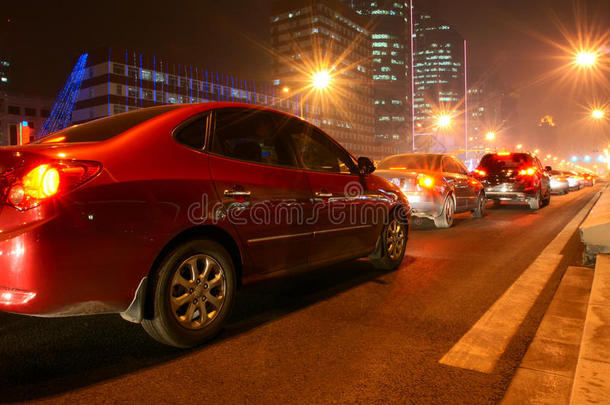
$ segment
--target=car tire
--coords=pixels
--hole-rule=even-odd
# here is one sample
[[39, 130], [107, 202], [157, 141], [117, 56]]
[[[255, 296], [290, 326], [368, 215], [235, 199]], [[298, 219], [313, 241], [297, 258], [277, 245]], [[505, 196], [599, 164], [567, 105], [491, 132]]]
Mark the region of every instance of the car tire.
[[542, 201], [542, 206], [548, 206], [550, 203], [551, 199], [551, 195], [550, 190], [547, 195]]
[[540, 209], [542, 205], [542, 201], [541, 192], [539, 189], [536, 195], [536, 196], [528, 201], [530, 209], [535, 210], [536, 210]]
[[486, 205], [487, 201], [484, 193], [482, 192], [478, 195], [477, 202], [477, 208], [471, 211], [473, 217], [477, 218], [481, 218], [485, 216], [486, 210]]
[[445, 197], [443, 204], [443, 208], [440, 215], [434, 218], [434, 223], [437, 228], [444, 229], [449, 228], [453, 225], [455, 212], [455, 203], [451, 193]]
[[375, 251], [369, 258], [372, 264], [376, 269], [385, 270], [394, 270], [398, 268], [403, 259], [405, 254], [409, 228], [408, 225], [408, 219], [401, 214], [403, 210], [399, 209], [393, 211], [389, 221], [383, 228], [377, 242], [377, 247]]
[[152, 317], [142, 321], [142, 326], [149, 335], [160, 343], [180, 348], [188, 348], [196, 346], [210, 339], [219, 333], [230, 315], [233, 306], [237, 282], [233, 262], [229, 254], [223, 246], [213, 241], [205, 239], [198, 239], [188, 241], [177, 247], [166, 256], [152, 273], [148, 293], [151, 298], [148, 303], [152, 309]]

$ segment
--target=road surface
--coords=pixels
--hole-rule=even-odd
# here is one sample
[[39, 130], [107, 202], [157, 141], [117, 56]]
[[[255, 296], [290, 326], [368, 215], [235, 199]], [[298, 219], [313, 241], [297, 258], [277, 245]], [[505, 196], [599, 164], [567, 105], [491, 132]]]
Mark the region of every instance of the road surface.
[[365, 259], [263, 282], [242, 289], [230, 324], [220, 336], [203, 347], [187, 351], [165, 347], [151, 340], [139, 326], [125, 322], [117, 315], [56, 319], [42, 319], [0, 313], [0, 401], [99, 402], [176, 403], [380, 403], [459, 403], [478, 404], [495, 403], [502, 398], [567, 265], [580, 265], [582, 249], [576, 232], [569, 238], [560, 263], [489, 374], [441, 364], [439, 360], [454, 347], [597, 192], [598, 187], [553, 197], [551, 205], [535, 212], [518, 205], [489, 206], [488, 215], [482, 219], [471, 218], [470, 214], [457, 215], [453, 229], [438, 230], [426, 225], [412, 231], [407, 247], [407, 256], [398, 271], [377, 272]]

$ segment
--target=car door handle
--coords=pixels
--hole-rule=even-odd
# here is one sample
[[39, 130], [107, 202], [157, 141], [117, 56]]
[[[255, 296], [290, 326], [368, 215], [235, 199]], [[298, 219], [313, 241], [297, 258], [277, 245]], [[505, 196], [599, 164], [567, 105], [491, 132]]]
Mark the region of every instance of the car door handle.
[[315, 194], [316, 197], [324, 198], [328, 198], [333, 197], [333, 193], [330, 193], [324, 190], [323, 191], [317, 192]]
[[224, 193], [225, 196], [230, 197], [248, 197], [252, 194], [251, 193], [250, 191], [240, 190], [225, 190]]

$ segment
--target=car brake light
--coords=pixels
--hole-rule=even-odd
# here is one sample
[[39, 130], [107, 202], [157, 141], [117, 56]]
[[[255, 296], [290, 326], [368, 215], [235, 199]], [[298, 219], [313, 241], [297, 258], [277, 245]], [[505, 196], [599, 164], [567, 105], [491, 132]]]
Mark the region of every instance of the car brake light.
[[475, 168], [474, 173], [479, 175], [481, 176], [485, 176], [487, 175], [486, 171], [480, 169], [476, 169]]
[[20, 210], [26, 210], [38, 206], [41, 202], [61, 193], [71, 190], [89, 180], [99, 173], [101, 169], [101, 164], [97, 162], [85, 161], [56, 161], [31, 167], [18, 169], [6, 173], [0, 176], [0, 194], [2, 201]]
[[536, 169], [531, 167], [529, 168], [520, 170], [519, 174], [522, 175], [530, 175], [530, 176], [535, 174], [536, 173]]
[[435, 182], [433, 177], [428, 176], [424, 175], [420, 175], [418, 178], [418, 182], [419, 186], [426, 188], [431, 188], [433, 187]]
[[404, 167], [390, 167], [390, 170], [405, 170], [408, 168]]
[[512, 154], [509, 152], [498, 152], [497, 155], [500, 156], [508, 156]]

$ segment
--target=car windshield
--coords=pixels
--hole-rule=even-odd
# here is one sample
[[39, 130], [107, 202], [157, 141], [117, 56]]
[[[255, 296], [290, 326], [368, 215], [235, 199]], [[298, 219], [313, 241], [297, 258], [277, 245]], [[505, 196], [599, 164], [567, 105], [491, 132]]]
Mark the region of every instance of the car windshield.
[[51, 134], [31, 143], [39, 144], [44, 143], [66, 143], [89, 142], [98, 142], [107, 140], [126, 131], [139, 124], [179, 107], [180, 106], [163, 106], [143, 109], [119, 114], [104, 118], [99, 119], [82, 124], [72, 126]]
[[490, 171], [506, 169], [514, 169], [533, 164], [532, 158], [528, 154], [520, 153], [515, 153], [511, 154], [489, 154], [484, 156], [480, 162], [479, 167]]
[[441, 159], [439, 155], [417, 154], [409, 154], [407, 155], [398, 155], [389, 157], [381, 161], [378, 165], [378, 170], [387, 170], [408, 169], [421, 170], [440, 171]]

